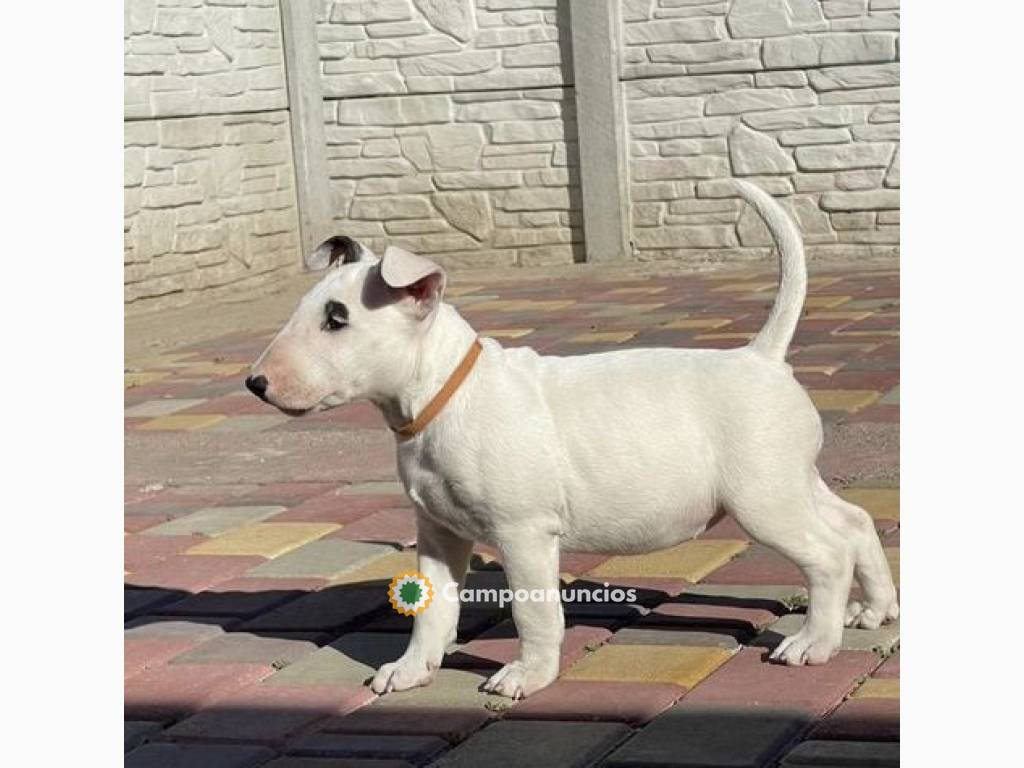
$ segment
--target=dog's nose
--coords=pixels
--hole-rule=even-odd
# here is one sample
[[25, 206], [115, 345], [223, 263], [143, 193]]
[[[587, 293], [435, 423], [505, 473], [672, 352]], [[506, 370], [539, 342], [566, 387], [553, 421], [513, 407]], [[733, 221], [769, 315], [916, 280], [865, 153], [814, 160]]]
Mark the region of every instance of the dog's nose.
[[255, 395], [261, 399], [266, 400], [265, 396], [269, 383], [265, 375], [258, 375], [256, 376], [250, 376], [246, 378], [245, 383], [246, 387]]

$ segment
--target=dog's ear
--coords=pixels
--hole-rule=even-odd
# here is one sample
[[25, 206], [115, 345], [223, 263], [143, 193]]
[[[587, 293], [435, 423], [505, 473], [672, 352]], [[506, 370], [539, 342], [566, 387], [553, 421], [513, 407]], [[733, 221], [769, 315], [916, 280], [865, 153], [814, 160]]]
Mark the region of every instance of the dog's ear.
[[441, 301], [446, 281], [444, 270], [440, 266], [429, 260], [411, 253], [395, 246], [388, 246], [381, 261], [381, 275], [384, 281], [390, 288], [404, 292], [411, 299], [414, 312], [418, 318], [422, 319], [429, 315]]
[[316, 249], [308, 260], [309, 266], [313, 269], [322, 269], [338, 265], [357, 262], [362, 258], [364, 249], [358, 242], [347, 236], [340, 235], [332, 237], [326, 240]]

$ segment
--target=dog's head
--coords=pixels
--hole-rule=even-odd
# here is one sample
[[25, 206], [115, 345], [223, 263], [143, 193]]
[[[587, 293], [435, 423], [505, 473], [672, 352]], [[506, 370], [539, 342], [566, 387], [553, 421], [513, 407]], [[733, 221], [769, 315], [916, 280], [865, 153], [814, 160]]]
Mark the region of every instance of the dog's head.
[[328, 272], [302, 299], [289, 320], [252, 367], [245, 386], [262, 399], [292, 416], [336, 406], [358, 399], [376, 400], [392, 396], [413, 374], [420, 340], [436, 315], [445, 287], [445, 273], [436, 263], [390, 245], [381, 259], [349, 237], [337, 236], [322, 243], [311, 261], [314, 267], [326, 267]]

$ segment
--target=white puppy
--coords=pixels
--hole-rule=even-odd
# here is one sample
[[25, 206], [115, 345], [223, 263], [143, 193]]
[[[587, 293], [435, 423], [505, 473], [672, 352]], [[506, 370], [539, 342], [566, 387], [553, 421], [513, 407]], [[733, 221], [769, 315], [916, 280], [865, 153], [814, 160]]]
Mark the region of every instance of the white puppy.
[[[814, 464], [823, 439], [819, 415], [784, 359], [806, 296], [806, 272], [801, 239], [794, 224], [770, 196], [750, 184], [737, 182], [738, 190], [766, 222], [780, 252], [781, 278], [777, 300], [763, 329], [747, 347], [729, 350], [646, 348], [570, 357], [541, 356], [529, 348], [506, 349], [486, 338], [475, 366], [466, 358], [478, 335], [453, 307], [442, 301], [446, 275], [438, 264], [390, 246], [381, 260], [346, 237], [333, 238], [317, 249], [319, 259], [338, 265], [302, 299], [294, 314], [253, 367], [247, 384], [255, 393], [287, 413], [296, 414], [364, 398], [373, 401], [399, 436], [396, 455], [401, 479], [417, 510], [419, 568], [439, 594], [447, 583], [462, 583], [475, 540], [499, 549], [512, 590], [558, 590], [560, 552], [645, 553], [675, 545], [701, 533], [720, 509], [731, 513], [750, 536], [782, 553], [801, 568], [809, 585], [809, 604], [804, 627], [777, 646], [772, 657], [792, 665], [824, 663], [837, 651], [844, 623], [871, 629], [898, 615], [896, 592], [884, 553], [868, 513], [834, 495], [820, 478]], [[521, 640], [520, 657], [490, 677], [483, 689], [516, 698], [529, 695], [556, 679], [564, 624], [559, 601], [514, 602], [513, 615]], [[459, 603], [437, 598], [416, 620], [409, 645], [400, 659], [381, 667], [371, 685], [379, 693], [429, 684], [456, 634]], [[863, 589], [866, 600], [845, 605], [854, 575]], [[419, 417], [414, 436], [404, 439], [399, 429]]]

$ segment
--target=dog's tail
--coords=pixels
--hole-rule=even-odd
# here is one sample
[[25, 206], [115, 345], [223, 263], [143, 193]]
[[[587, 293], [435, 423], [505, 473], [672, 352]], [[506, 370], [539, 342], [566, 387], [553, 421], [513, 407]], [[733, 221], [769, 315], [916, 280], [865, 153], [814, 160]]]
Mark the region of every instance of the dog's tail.
[[807, 278], [802, 239], [794, 221], [772, 197], [760, 188], [746, 181], [732, 180], [742, 198], [752, 205], [767, 226], [779, 252], [780, 262], [780, 278], [777, 296], [767, 321], [749, 346], [769, 357], [780, 360], [784, 359], [801, 313], [806, 294]]

